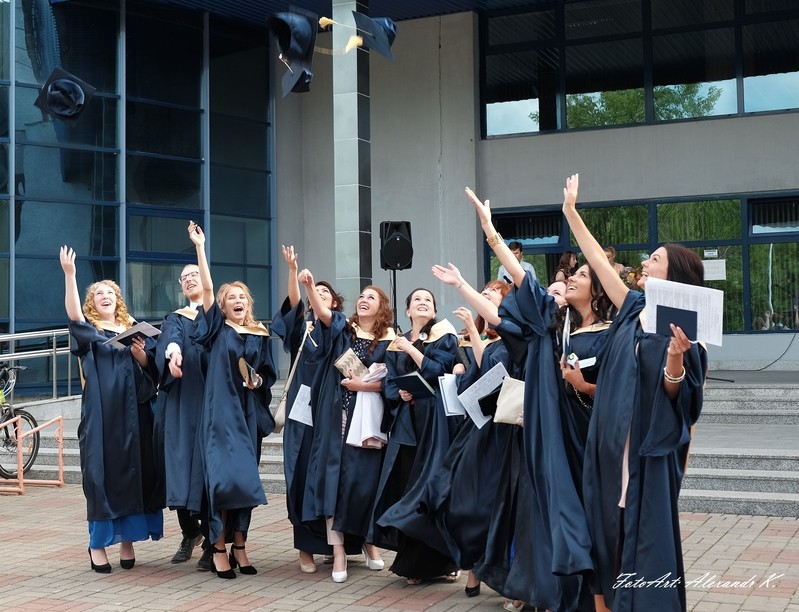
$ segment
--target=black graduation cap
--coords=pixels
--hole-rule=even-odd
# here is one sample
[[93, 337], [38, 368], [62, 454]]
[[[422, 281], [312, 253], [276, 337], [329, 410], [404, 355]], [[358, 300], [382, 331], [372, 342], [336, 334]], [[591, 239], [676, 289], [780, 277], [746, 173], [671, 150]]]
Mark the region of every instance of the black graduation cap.
[[388, 18], [382, 17], [374, 19], [360, 13], [353, 11], [353, 14], [357, 29], [365, 33], [363, 37], [363, 46], [393, 61], [393, 55], [391, 48], [397, 33], [397, 27], [394, 21]]
[[77, 77], [60, 68], [55, 68], [41, 89], [34, 105], [55, 118], [74, 125], [89, 103], [96, 88]]
[[280, 58], [286, 65], [288, 69], [282, 80], [282, 86], [283, 98], [292, 92], [300, 93], [309, 91], [310, 84], [313, 79], [313, 73], [311, 67], [318, 26], [318, 16], [309, 13], [291, 12], [283, 12], [271, 15], [266, 21], [267, 29], [275, 35], [280, 53]]

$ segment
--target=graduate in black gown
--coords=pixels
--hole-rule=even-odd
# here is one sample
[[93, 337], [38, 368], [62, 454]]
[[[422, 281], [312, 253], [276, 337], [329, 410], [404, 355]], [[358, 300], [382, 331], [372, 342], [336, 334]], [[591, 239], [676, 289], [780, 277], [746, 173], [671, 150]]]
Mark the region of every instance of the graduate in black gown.
[[[593, 542], [592, 553], [595, 565], [594, 592], [598, 594], [597, 609], [621, 612], [636, 610], [686, 610], [686, 604], [679, 520], [678, 498], [693, 427], [701, 412], [708, 357], [703, 346], [691, 343], [681, 328], [671, 325], [672, 336], [643, 333], [641, 317], [645, 302], [643, 294], [629, 289], [610, 265], [600, 244], [593, 237], [575, 208], [580, 177], [573, 175], [566, 180], [563, 213], [588, 262], [593, 266], [611, 300], [620, 310], [611, 328], [598, 380], [585, 454], [583, 495]], [[678, 244], [664, 244], [645, 261], [639, 285], [643, 290], [649, 277], [702, 286], [704, 268], [698, 255]]]
[[[258, 571], [249, 562], [245, 547], [252, 509], [266, 502], [258, 467], [262, 439], [274, 429], [274, 420], [270, 411], [271, 389], [276, 377], [266, 328], [254, 319], [252, 297], [246, 285], [239, 281], [223, 284], [215, 299], [212, 280], [204, 248], [205, 234], [193, 221], [189, 223], [188, 233], [195, 246], [203, 291], [203, 315], [198, 317], [195, 342], [208, 352], [208, 366], [200, 426], [199, 443], [203, 460], [203, 471], [208, 510], [209, 538], [214, 547], [213, 562], [218, 577], [228, 579], [237, 577], [234, 570], [238, 565], [242, 574], [254, 574]], [[226, 549], [226, 541], [233, 541], [229, 556]]]
[[426, 494], [426, 484], [440, 469], [450, 441], [450, 428], [439, 392], [432, 397], [415, 396], [399, 382], [391, 380], [396, 376], [417, 372], [435, 391], [439, 376], [453, 371], [458, 342], [455, 328], [446, 320], [437, 323], [435, 300], [431, 291], [422, 288], [412, 291], [406, 300], [406, 315], [411, 321], [411, 331], [398, 337], [387, 355], [388, 373], [383, 391], [390, 409], [386, 423], [389, 439], [375, 506], [376, 525], [373, 538], [375, 543], [398, 551], [390, 571], [407, 578], [409, 584], [418, 584], [423, 580], [445, 576], [452, 580], [456, 579], [457, 565], [452, 558], [424, 542], [403, 533], [405, 520], [413, 520], [420, 502]]
[[136, 338], [129, 347], [118, 348], [105, 342], [131, 327], [135, 321], [129, 316], [118, 285], [108, 279], [89, 285], [82, 307], [76, 281], [76, 253], [64, 245], [60, 250], [60, 263], [65, 275], [65, 306], [72, 338], [72, 352], [79, 358], [84, 383], [78, 432], [83, 492], [86, 498], [91, 569], [102, 574], [113, 571], [104, 548], [119, 543], [120, 566], [130, 570], [136, 561], [132, 542], [160, 538], [163, 534], [163, 516], [157, 493], [157, 474], [153, 450], [153, 426], [151, 400], [155, 393], [155, 385], [150, 375], [144, 339]]
[[328, 528], [328, 541], [333, 547], [332, 581], [339, 583], [347, 580], [347, 550], [353, 541], [362, 548], [367, 567], [373, 570], [383, 570], [384, 564], [368, 537], [373, 506], [385, 450], [384, 444], [375, 440], [354, 440], [348, 435], [355, 422], [357, 405], [368, 401], [382, 415], [381, 380], [365, 381], [353, 372], [346, 377], [334, 365], [334, 361], [350, 349], [366, 368], [374, 368], [385, 363], [387, 346], [394, 340], [393, 314], [388, 297], [380, 288], [371, 285], [364, 288], [356, 301], [354, 314], [348, 318], [329, 308], [316, 288], [312, 273], [305, 268], [299, 275], [318, 323], [313, 337], [318, 347], [311, 361], [319, 371], [311, 396], [311, 403], [314, 407], [314, 437], [307, 478], [308, 488], [305, 499], [304, 517], [313, 520], [325, 518]]
[[[560, 359], [563, 319], [556, 303], [533, 278], [513, 262], [514, 257], [492, 223], [489, 201], [483, 202], [468, 188], [466, 193], [476, 210], [489, 245], [513, 277], [514, 289], [502, 305], [500, 316], [518, 323], [528, 341], [525, 359], [525, 395], [524, 426], [520, 454], [527, 469], [528, 479], [519, 474], [517, 507], [528, 509], [526, 522], [516, 519], [518, 532], [514, 534], [511, 565], [505, 569], [501, 556], [490, 559], [477, 568], [477, 574], [495, 582], [507, 573], [505, 589], [500, 591], [514, 599], [552, 610], [579, 610], [592, 608], [586, 580], [592, 570], [590, 535], [581, 500], [580, 483], [575, 472], [584, 441], [579, 438], [580, 427], [589, 416], [589, 409], [569, 399], [564, 381], [569, 376], [569, 388], [578, 390], [588, 398], [595, 390], [577, 367], [564, 366]], [[566, 296], [578, 327], [591, 329], [601, 325], [609, 307], [603, 289], [585, 266], [568, 278]], [[498, 523], [496, 542], [503, 543], [502, 523]], [[511, 356], [517, 361], [521, 354]]]
[[199, 516], [203, 495], [203, 479], [202, 464], [197, 445], [197, 432], [204, 393], [207, 353], [199, 350], [192, 340], [198, 308], [202, 305], [202, 287], [197, 264], [188, 264], [183, 269], [178, 280], [189, 304], [167, 315], [162, 323], [154, 358], [159, 377], [159, 390], [156, 407], [156, 446], [162, 457], [165, 480], [165, 505], [176, 512], [183, 538], [178, 549], [172, 558], [172, 563], [186, 562], [191, 558], [194, 548], [203, 540]]
[[[317, 569], [313, 554], [332, 555], [333, 549], [327, 541], [325, 518], [303, 521], [302, 516], [312, 444], [314, 435], [313, 425], [291, 417], [291, 410], [300, 389], [313, 387], [319, 368], [314, 364], [308, 362], [319, 347], [311, 335], [314, 328], [313, 322], [305, 319], [305, 308], [300, 295], [297, 255], [292, 246], [282, 246], [282, 253], [288, 267], [288, 295], [273, 319], [271, 331], [283, 340], [284, 350], [290, 354], [295, 373], [287, 390], [286, 419], [283, 431], [284, 470], [287, 491], [286, 500], [288, 515], [294, 534], [294, 546], [299, 552], [300, 571], [304, 573], [315, 573]], [[343, 308], [343, 300], [327, 282], [317, 281], [315, 289], [326, 306], [332, 311], [341, 312]]]

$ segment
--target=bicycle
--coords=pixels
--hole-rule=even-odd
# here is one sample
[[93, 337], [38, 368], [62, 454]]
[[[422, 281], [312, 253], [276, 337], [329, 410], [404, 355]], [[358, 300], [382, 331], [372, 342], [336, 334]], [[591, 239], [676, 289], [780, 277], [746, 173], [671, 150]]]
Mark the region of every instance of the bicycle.
[[[18, 371], [28, 369], [23, 366], [11, 366], [0, 364], [0, 477], [9, 479], [17, 477], [18, 466], [17, 457], [17, 438], [16, 423], [9, 422], [16, 417], [21, 417], [19, 422], [22, 434], [38, 427], [36, 419], [27, 410], [16, 408], [6, 400], [15, 386]], [[24, 438], [22, 451], [23, 455], [23, 474], [27, 473], [31, 468], [38, 454], [40, 445], [40, 431], [35, 432]]]

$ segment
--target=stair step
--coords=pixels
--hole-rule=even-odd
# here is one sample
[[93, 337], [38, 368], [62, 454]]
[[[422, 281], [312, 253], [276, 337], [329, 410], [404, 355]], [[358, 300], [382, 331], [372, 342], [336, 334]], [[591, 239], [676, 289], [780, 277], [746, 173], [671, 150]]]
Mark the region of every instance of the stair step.
[[741, 408], [740, 403], [732, 407], [709, 407], [705, 404], [702, 411], [700, 423], [757, 424], [790, 425], [799, 425], [799, 407], [791, 410], [761, 408], [759, 403], [750, 408]]
[[682, 484], [682, 489], [726, 491], [731, 494], [741, 491], [754, 492], [785, 493], [794, 493], [799, 491], [799, 471], [779, 471], [728, 469], [706, 469], [689, 467]]
[[731, 469], [798, 472], [799, 468], [799, 451], [779, 450], [770, 451], [765, 449], [735, 448], [700, 448], [692, 447], [688, 462], [688, 471], [698, 468], [707, 469]]
[[740, 492], [719, 491], [696, 489], [686, 489], [681, 491], [679, 501], [679, 508], [681, 512], [695, 512], [769, 516], [792, 517], [799, 516], [799, 494], [784, 493]]

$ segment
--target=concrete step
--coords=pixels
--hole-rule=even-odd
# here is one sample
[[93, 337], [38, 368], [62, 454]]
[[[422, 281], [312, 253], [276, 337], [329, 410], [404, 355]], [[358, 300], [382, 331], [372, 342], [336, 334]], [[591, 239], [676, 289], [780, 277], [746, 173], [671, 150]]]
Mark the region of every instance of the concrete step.
[[748, 492], [743, 491], [739, 492], [718, 491], [698, 489], [683, 489], [680, 494], [679, 503], [679, 510], [685, 512], [722, 513], [729, 514], [792, 517], [799, 516], [799, 494], [783, 493]]
[[742, 491], [772, 493], [799, 493], [799, 472], [789, 471], [744, 470], [734, 469], [704, 469], [691, 467], [687, 471], [682, 484], [682, 489], [725, 491], [729, 493]]
[[698, 468], [707, 469], [761, 470], [768, 471], [778, 471], [799, 472], [799, 451], [743, 448], [700, 448], [692, 447], [688, 462], [688, 472]]
[[779, 407], [765, 407], [760, 403], [752, 403], [747, 408], [747, 404], [735, 404], [726, 401], [724, 405], [713, 405], [706, 402], [703, 407], [700, 421], [702, 424], [711, 423], [746, 424], [799, 425], [799, 407], [790, 407], [786, 409]]

